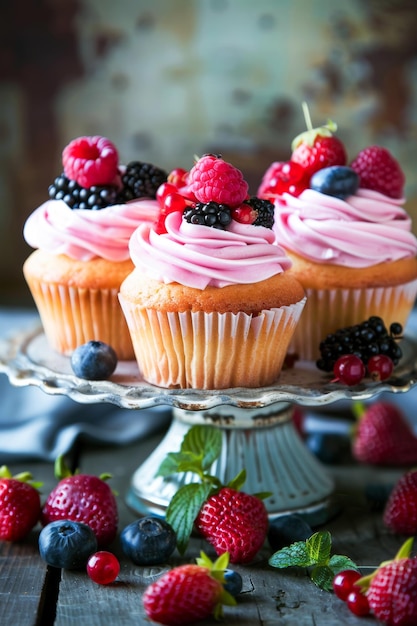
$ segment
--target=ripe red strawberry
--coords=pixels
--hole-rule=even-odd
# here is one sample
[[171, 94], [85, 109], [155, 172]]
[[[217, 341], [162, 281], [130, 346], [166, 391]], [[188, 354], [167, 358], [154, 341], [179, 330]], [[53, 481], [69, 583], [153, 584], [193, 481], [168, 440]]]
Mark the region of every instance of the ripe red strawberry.
[[347, 157], [345, 148], [342, 142], [336, 137], [332, 133], [336, 131], [337, 127], [330, 119], [327, 124], [321, 127], [313, 128], [307, 104], [303, 102], [303, 112], [308, 130], [302, 133], [295, 138], [292, 143], [292, 150], [291, 161], [296, 162], [304, 168], [305, 176], [309, 180], [314, 173], [319, 170], [328, 167], [336, 165], [345, 165], [347, 161]]
[[214, 615], [219, 618], [222, 611], [221, 604], [235, 605], [236, 601], [224, 590], [224, 571], [228, 563], [227, 555], [224, 555], [213, 564], [203, 552], [195, 564], [188, 564], [179, 566], [167, 572], [147, 588], [143, 596], [143, 604], [148, 618], [161, 624], [172, 626], [194, 623]]
[[225, 204], [233, 208], [239, 206], [246, 198], [248, 194], [248, 184], [244, 179], [241, 171], [229, 163], [225, 161], [219, 156], [211, 154], [207, 154], [200, 158], [190, 171], [188, 177], [187, 186], [195, 196], [199, 202], [207, 203], [211, 201], [221, 204]]
[[367, 594], [369, 605], [375, 617], [388, 626], [413, 626], [417, 624], [417, 558], [402, 558], [394, 560], [380, 567], [371, 582]]
[[108, 185], [112, 183], [118, 175], [118, 153], [116, 148], [110, 140], [104, 137], [98, 136], [83, 136], [73, 140], [63, 149], [62, 160], [65, 174], [69, 179], [74, 180], [83, 187], [88, 188], [95, 185]]
[[360, 178], [360, 187], [377, 191], [390, 197], [395, 198], [402, 198], [405, 181], [405, 176], [398, 162], [385, 147], [374, 146], [370, 146], [359, 152], [359, 153], [351, 163], [350, 167], [356, 171]]
[[410, 426], [399, 408], [394, 404], [384, 401], [379, 401], [370, 405], [360, 418], [352, 448], [353, 455], [358, 461], [378, 465], [411, 465], [417, 462], [417, 440]]
[[394, 532], [403, 535], [417, 535], [417, 470], [413, 470], [403, 475], [398, 481], [391, 492], [384, 509], [383, 518], [384, 524]]
[[201, 534], [214, 548], [218, 555], [228, 551], [231, 563], [249, 563], [254, 557], [262, 546], [266, 538], [268, 527], [268, 514], [262, 501], [255, 496], [244, 493], [228, 487], [223, 487], [220, 491], [209, 497], [202, 507], [196, 519], [195, 525]]
[[[67, 472], [59, 471], [55, 473], [59, 476], [66, 474], [48, 496], [42, 509], [41, 520], [43, 525], [59, 520], [65, 519], [86, 524], [94, 531], [99, 547], [104, 547], [111, 543], [116, 536], [118, 524], [118, 513], [116, 499], [109, 485], [104, 481], [110, 477], [107, 473], [100, 476], [85, 474], [77, 474], [71, 475]], [[62, 463], [61, 458], [56, 461], [59, 468]]]
[[5, 541], [18, 541], [24, 538], [37, 523], [40, 517], [41, 507], [40, 496], [36, 487], [40, 486], [40, 482], [35, 484], [31, 482], [32, 475], [26, 472], [13, 477], [6, 466], [0, 467], [0, 540]]

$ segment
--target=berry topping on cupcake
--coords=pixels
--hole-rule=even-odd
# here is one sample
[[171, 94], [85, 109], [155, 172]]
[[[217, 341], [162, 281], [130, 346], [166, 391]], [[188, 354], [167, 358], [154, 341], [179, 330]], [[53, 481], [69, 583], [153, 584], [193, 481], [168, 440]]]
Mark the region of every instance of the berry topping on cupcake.
[[351, 164], [351, 168], [360, 176], [360, 186], [363, 188], [374, 190], [393, 198], [402, 198], [405, 181], [405, 176], [398, 162], [387, 149], [379, 146], [371, 146], [360, 151]]
[[342, 142], [333, 134], [337, 129], [337, 125], [330, 120], [322, 126], [313, 129], [307, 105], [303, 102], [303, 108], [307, 129], [293, 140], [291, 147], [292, 151], [290, 160], [273, 162], [265, 172], [258, 190], [258, 197], [284, 202], [282, 197], [286, 192], [297, 198], [305, 190], [310, 188], [323, 194], [343, 199], [355, 194], [359, 188], [373, 190], [394, 199], [403, 199], [405, 176], [398, 162], [387, 149], [379, 146], [370, 146], [360, 151], [348, 167], [346, 150]]
[[63, 150], [62, 158], [64, 170], [64, 174], [71, 180], [75, 180], [80, 186], [88, 188], [94, 185], [111, 185], [118, 173], [118, 153], [116, 148], [110, 140], [104, 137], [98, 136], [84, 136], [72, 140]]
[[231, 207], [237, 207], [244, 201], [247, 196], [248, 190], [248, 185], [243, 176], [242, 172], [229, 163], [223, 160], [219, 155], [207, 154], [200, 158], [191, 170], [188, 177], [188, 185], [195, 195], [198, 201], [205, 203], [212, 201], [222, 204], [226, 204]]
[[267, 227], [271, 230], [274, 223], [274, 206], [269, 200], [248, 196], [248, 186], [241, 171], [222, 159], [220, 155], [207, 154], [200, 158], [189, 172], [180, 168], [173, 170], [168, 176], [168, 181], [160, 186], [156, 193], [156, 197], [160, 205], [160, 215], [155, 227], [156, 231], [160, 234], [166, 233], [165, 220], [168, 214], [177, 211], [181, 212], [184, 220], [191, 224], [226, 230], [233, 220], [242, 224]]
[[133, 161], [124, 166], [120, 165], [117, 149], [109, 139], [99, 136], [84, 136], [73, 140], [64, 149], [62, 155], [63, 173], [56, 178], [49, 188], [49, 198], [56, 200], [62, 200], [72, 209], [84, 209], [99, 210], [115, 204], [124, 204], [132, 200], [145, 197], [155, 199], [158, 188], [167, 180], [168, 174], [164, 170], [149, 163], [137, 161]]

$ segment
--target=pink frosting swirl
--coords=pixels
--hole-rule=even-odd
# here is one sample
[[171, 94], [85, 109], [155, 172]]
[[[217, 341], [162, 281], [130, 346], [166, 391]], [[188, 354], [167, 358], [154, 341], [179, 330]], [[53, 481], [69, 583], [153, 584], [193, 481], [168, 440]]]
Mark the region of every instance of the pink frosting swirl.
[[367, 267], [381, 263], [411, 257], [417, 255], [417, 241], [411, 230], [411, 219], [402, 207], [404, 199], [394, 199], [374, 191], [360, 188], [356, 194], [343, 200], [308, 189], [302, 192], [298, 198], [285, 192], [276, 203], [274, 231], [278, 242], [287, 250], [319, 263], [328, 263], [355, 268]]
[[259, 282], [284, 271], [290, 267], [291, 262], [282, 248], [275, 244], [275, 236], [271, 229], [239, 223], [233, 220], [226, 230], [191, 224], [183, 220], [180, 212], [175, 212], [168, 215], [165, 224], [168, 233], [158, 234], [148, 224], [141, 225], [133, 234], [130, 241], [130, 253], [135, 266], [151, 277], [165, 283], [177, 282], [186, 286], [202, 289], [208, 286], [222, 287], [234, 284], [247, 284]]
[[148, 199], [137, 199], [124, 204], [110, 206], [100, 210], [94, 210], [72, 209], [61, 200], [50, 200], [44, 203], [31, 214], [24, 225], [23, 235], [27, 243], [34, 248], [38, 248], [53, 254], [64, 254], [76, 260], [88, 261], [96, 257], [100, 257], [112, 261], [123, 261], [129, 259], [129, 250], [128, 246], [130, 237], [139, 224], [146, 222], [152, 223], [157, 219], [159, 212], [159, 205], [156, 200]]

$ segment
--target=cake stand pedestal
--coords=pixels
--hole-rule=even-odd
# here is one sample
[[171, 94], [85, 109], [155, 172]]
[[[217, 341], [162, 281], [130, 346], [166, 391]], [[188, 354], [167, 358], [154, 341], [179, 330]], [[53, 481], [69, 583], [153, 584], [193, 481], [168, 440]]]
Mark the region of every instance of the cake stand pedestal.
[[[208, 424], [221, 429], [223, 443], [221, 455], [210, 470], [225, 484], [245, 468], [248, 475], [244, 488], [247, 493], [270, 492], [265, 504], [271, 518], [290, 513], [297, 513], [324, 521], [331, 508], [333, 484], [325, 469], [306, 447], [295, 429], [292, 417], [294, 404], [317, 407], [343, 400], [368, 400], [383, 392], [405, 393], [417, 384], [417, 339], [405, 336], [401, 342], [403, 356], [391, 379], [381, 384], [366, 380], [353, 388], [330, 382], [329, 376], [319, 371], [313, 364], [301, 363], [282, 371], [277, 384], [262, 388], [248, 389], [241, 388], [220, 390], [164, 389], [150, 385], [143, 380], [135, 362], [120, 362], [110, 380], [94, 382], [77, 378], [72, 372], [69, 358], [50, 351], [41, 327], [18, 332], [0, 343], [0, 371], [7, 374], [11, 383], [17, 386], [35, 385], [50, 395], [65, 395], [82, 404], [108, 402], [123, 408], [142, 409], [168, 405], [174, 410], [171, 426], [160, 444], [142, 465], [134, 472], [126, 499], [128, 506], [139, 515], [154, 514], [163, 516], [169, 501], [179, 487], [194, 480], [194, 474], [185, 473], [166, 478], [156, 477], [156, 473], [167, 452], [177, 452], [188, 429], [194, 424]], [[132, 418], [141, 419], [140, 410]]]
[[196, 424], [209, 424], [220, 429], [222, 434], [222, 449], [220, 458], [212, 465], [211, 472], [225, 485], [244, 468], [248, 471], [244, 489], [248, 493], [270, 492], [271, 496], [263, 501], [271, 518], [288, 513], [297, 513], [306, 516], [324, 514], [329, 506], [329, 498], [333, 490], [333, 482], [321, 465], [305, 446], [295, 428], [292, 417], [293, 409], [291, 403], [279, 403], [254, 409], [223, 406], [197, 412], [174, 408], [172, 424], [163, 441], [133, 475], [130, 489], [127, 495], [127, 505], [140, 515], [151, 514], [163, 516], [172, 497], [181, 486], [197, 480], [191, 471], [166, 478], [154, 476], [168, 452], [179, 450], [183, 438], [190, 427]]

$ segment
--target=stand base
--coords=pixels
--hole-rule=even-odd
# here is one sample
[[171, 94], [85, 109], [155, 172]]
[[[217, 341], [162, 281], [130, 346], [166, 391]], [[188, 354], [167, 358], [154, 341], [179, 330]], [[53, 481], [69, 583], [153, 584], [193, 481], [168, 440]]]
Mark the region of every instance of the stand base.
[[271, 496], [264, 500], [270, 519], [292, 513], [302, 515], [309, 521], [314, 518], [316, 524], [324, 523], [333, 510], [330, 497], [334, 487], [333, 482], [319, 462], [304, 445], [294, 426], [292, 418], [293, 407], [288, 403], [278, 403], [267, 407], [251, 409], [223, 406], [201, 411], [174, 409], [172, 424], [164, 439], [149, 457], [134, 473], [126, 500], [128, 507], [138, 514], [163, 516], [172, 497], [180, 487], [196, 480], [195, 475], [189, 472], [166, 478], [154, 476], [168, 453], [178, 451], [184, 436], [191, 426], [197, 424], [208, 424], [221, 429], [223, 439], [221, 457], [212, 465], [211, 472], [225, 485], [245, 467], [247, 478], [243, 488], [246, 493], [270, 492]]

